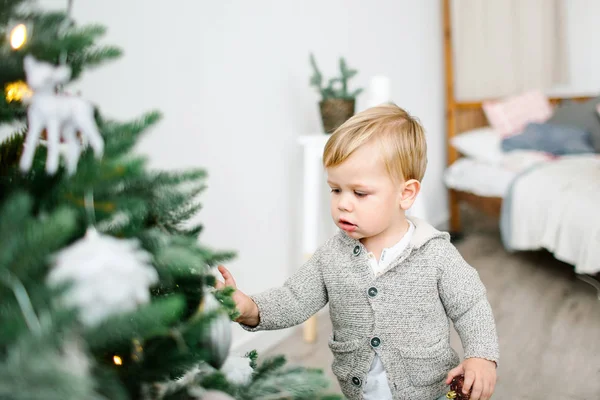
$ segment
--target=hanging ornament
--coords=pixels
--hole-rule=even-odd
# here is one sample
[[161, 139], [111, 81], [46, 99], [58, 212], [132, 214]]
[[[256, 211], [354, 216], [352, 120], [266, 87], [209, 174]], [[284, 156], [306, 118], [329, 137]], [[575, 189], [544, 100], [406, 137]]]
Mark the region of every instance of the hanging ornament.
[[150, 302], [150, 286], [158, 282], [158, 275], [151, 263], [151, 255], [141, 248], [137, 239], [119, 239], [106, 235], [99, 234], [95, 229], [89, 228], [84, 238], [55, 255], [52, 269], [47, 282], [52, 285], [73, 283], [63, 298], [65, 305], [77, 307], [80, 311], [80, 320], [87, 326], [94, 326], [109, 316], [136, 310], [138, 306]]
[[76, 170], [81, 151], [81, 141], [76, 137], [79, 131], [83, 141], [90, 144], [97, 158], [101, 158], [104, 148], [104, 143], [94, 120], [94, 109], [92, 104], [79, 97], [56, 92], [56, 87], [69, 81], [71, 74], [71, 68], [66, 65], [55, 66], [49, 63], [37, 61], [33, 56], [27, 55], [24, 60], [24, 67], [27, 78], [27, 84], [33, 90], [27, 111], [28, 131], [24, 145], [24, 149], [20, 162], [20, 167], [23, 172], [28, 171], [31, 167], [37, 144], [44, 128], [47, 133], [47, 150], [46, 171], [51, 175], [57, 171], [61, 152], [60, 145], [61, 137], [65, 141], [66, 151], [62, 152], [66, 159], [68, 173], [73, 174]]
[[195, 397], [195, 399], [202, 400], [235, 400], [234, 398], [223, 392], [214, 390], [209, 390], [211, 391], [206, 391], [198, 397]]
[[72, 374], [81, 378], [88, 377], [91, 375], [92, 363], [88, 355], [84, 350], [83, 339], [73, 334], [69, 334], [64, 338], [61, 350], [61, 360], [65, 370]]
[[24, 81], [18, 81], [6, 84], [5, 89], [5, 97], [8, 103], [14, 102], [16, 101], [25, 103], [30, 99], [33, 94], [31, 90]]
[[230, 355], [226, 360], [220, 370], [226, 377], [228, 381], [238, 385], [246, 385], [250, 383], [254, 370], [251, 365], [251, 360], [249, 357], [245, 356]]
[[460, 375], [453, 378], [450, 385], [450, 391], [447, 392], [446, 396], [448, 399], [463, 400], [469, 400], [471, 393], [465, 394], [463, 393], [464, 375]]
[[[208, 362], [211, 366], [217, 369], [221, 368], [228, 356], [231, 343], [231, 320], [226, 312], [222, 311], [218, 316], [210, 321], [210, 326], [208, 330], [208, 343], [206, 343], [210, 350], [210, 358]], [[211, 313], [222, 308], [221, 304], [212, 293], [206, 291], [199, 308], [200, 313]]]

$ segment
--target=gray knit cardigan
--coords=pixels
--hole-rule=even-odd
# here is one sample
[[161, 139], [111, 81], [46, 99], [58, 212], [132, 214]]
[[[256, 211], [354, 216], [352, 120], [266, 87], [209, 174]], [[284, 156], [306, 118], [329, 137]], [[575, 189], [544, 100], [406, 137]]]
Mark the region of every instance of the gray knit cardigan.
[[448, 233], [440, 232], [422, 220], [410, 217], [416, 228], [409, 246], [380, 274], [376, 277], [367, 259], [367, 251], [361, 243], [341, 231], [324, 243], [304, 265], [281, 287], [251, 296], [258, 306], [260, 322], [256, 327], [242, 326], [249, 331], [283, 329], [300, 324], [329, 303], [333, 332], [329, 339], [329, 346], [334, 356], [332, 371], [338, 379], [344, 395], [349, 399], [361, 399], [363, 386], [375, 354], [379, 355], [387, 374], [389, 385], [395, 399], [410, 400], [435, 399], [449, 390], [444, 381], [448, 371], [459, 364], [459, 357], [449, 344], [449, 317], [453, 322], [462, 342], [466, 358], [477, 357], [498, 362], [499, 352], [495, 323], [485, 289], [475, 269], [468, 265], [450, 242]]

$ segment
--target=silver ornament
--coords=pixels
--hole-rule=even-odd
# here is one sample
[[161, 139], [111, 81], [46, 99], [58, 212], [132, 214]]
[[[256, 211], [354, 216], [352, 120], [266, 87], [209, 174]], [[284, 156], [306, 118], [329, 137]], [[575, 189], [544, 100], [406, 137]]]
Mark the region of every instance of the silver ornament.
[[[209, 330], [207, 344], [210, 350], [210, 358], [208, 362], [214, 369], [220, 369], [223, 365], [228, 356], [231, 344], [232, 335], [231, 332], [231, 321], [228, 315], [224, 311], [215, 318], [211, 320]], [[201, 311], [205, 313], [209, 313], [222, 308], [222, 306], [212, 293], [205, 293], [201, 306]]]
[[203, 396], [199, 397], [200, 400], [234, 400], [234, 398], [223, 392], [210, 390], [211, 391], [206, 391]]

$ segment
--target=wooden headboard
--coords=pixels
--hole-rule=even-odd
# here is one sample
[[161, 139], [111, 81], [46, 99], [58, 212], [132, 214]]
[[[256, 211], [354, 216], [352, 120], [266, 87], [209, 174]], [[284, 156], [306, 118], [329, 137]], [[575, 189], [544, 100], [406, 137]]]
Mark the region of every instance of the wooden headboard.
[[[443, 12], [444, 53], [446, 88], [446, 131], [447, 165], [454, 163], [460, 156], [450, 142], [453, 137], [463, 132], [489, 125], [482, 108], [482, 104], [484, 100], [472, 102], [462, 102], [455, 99], [453, 54], [451, 20], [451, 9], [450, 4], [452, 0], [442, 0]], [[466, 201], [485, 211], [490, 214], [499, 215], [501, 198], [483, 198], [469, 193], [450, 190], [449, 194], [451, 219], [450, 224], [451, 230], [460, 231], [459, 211], [458, 207], [459, 201]], [[557, 97], [549, 99], [554, 105], [564, 100], [585, 101], [592, 97], [573, 96], [575, 97]]]
[[[454, 136], [463, 132], [488, 125], [488, 123], [482, 109], [482, 104], [483, 100], [472, 102], [461, 102], [455, 99], [453, 54], [451, 24], [451, 13], [450, 4], [452, 0], [442, 0], [443, 4], [444, 44], [445, 71], [446, 81], [446, 143], [448, 155], [447, 161], [448, 166], [458, 159], [459, 155], [455, 149], [450, 145], [450, 141]], [[578, 96], [571, 97], [556, 97], [549, 99], [553, 104], [557, 104], [564, 100], [583, 101], [590, 99], [592, 97]]]

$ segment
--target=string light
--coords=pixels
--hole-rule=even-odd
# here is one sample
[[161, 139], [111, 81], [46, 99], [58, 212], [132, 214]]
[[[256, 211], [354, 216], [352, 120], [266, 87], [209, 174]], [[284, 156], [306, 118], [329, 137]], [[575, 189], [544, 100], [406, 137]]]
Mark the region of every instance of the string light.
[[10, 83], [5, 86], [5, 97], [7, 102], [20, 101], [26, 100], [31, 97], [33, 93], [31, 89], [27, 85], [24, 81], [19, 81]]
[[122, 364], [122, 360], [120, 356], [116, 355], [114, 356], [113, 357], [113, 361], [115, 365], [121, 366]]
[[141, 361], [142, 360], [143, 352], [143, 347], [141, 343], [138, 339], [133, 339], [133, 344], [132, 359], [137, 362]]
[[27, 27], [22, 23], [15, 26], [11, 31], [10, 35], [10, 39], [11, 47], [16, 50], [22, 47], [26, 43], [27, 39]]

